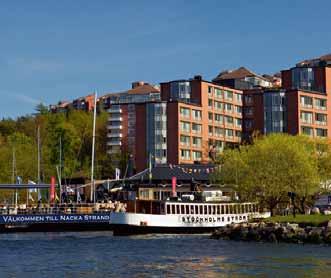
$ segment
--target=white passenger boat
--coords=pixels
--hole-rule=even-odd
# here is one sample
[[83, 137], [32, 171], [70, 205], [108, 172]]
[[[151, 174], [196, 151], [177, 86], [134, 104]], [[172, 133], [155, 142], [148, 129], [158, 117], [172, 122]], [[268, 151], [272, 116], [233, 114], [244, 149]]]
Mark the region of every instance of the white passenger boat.
[[270, 215], [263, 215], [258, 212], [258, 205], [254, 203], [224, 202], [202, 202], [175, 200], [159, 201], [148, 201], [136, 200], [127, 203], [127, 208], [126, 212], [113, 212], [111, 215], [111, 222], [113, 226], [114, 235], [142, 234], [151, 233], [201, 233], [213, 231], [217, 228], [233, 223], [239, 223], [246, 222], [252, 218], [265, 217]]

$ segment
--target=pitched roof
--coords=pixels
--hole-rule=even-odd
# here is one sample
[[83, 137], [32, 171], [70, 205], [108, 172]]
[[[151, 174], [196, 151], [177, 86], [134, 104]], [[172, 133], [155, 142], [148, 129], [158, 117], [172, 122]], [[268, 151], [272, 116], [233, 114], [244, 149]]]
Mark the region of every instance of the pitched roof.
[[310, 59], [306, 59], [297, 63], [297, 65], [302, 65], [311, 64], [316, 62], [317, 63], [321, 61], [331, 61], [331, 53], [327, 54], [326, 54], [319, 57]]
[[214, 82], [219, 80], [234, 79], [242, 79], [246, 77], [252, 76], [259, 77], [259, 78], [267, 80], [267, 79], [263, 77], [244, 67], [243, 67], [238, 68], [238, 69], [230, 71], [223, 71], [219, 73], [217, 77], [213, 79]]
[[139, 86], [138, 86], [132, 89], [130, 89], [126, 91], [117, 92], [109, 93], [101, 97], [104, 98], [110, 96], [119, 96], [127, 94], [142, 94], [155, 93], [159, 93], [160, 91], [160, 89], [151, 85], [147, 83], [144, 84]]
[[157, 93], [161, 91], [157, 88], [149, 84], [143, 84], [145, 85], [141, 85], [127, 91], [128, 94], [138, 94], [155, 93], [153, 92]]

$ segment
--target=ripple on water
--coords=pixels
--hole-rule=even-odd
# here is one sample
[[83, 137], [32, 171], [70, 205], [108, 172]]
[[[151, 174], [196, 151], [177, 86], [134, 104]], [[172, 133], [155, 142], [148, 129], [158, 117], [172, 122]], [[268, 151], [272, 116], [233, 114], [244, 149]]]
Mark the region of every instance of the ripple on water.
[[331, 248], [326, 246], [304, 245], [250, 243], [214, 240], [205, 235], [155, 235], [120, 237], [113, 237], [111, 232], [53, 233], [0, 234], [0, 253], [0, 277], [89, 277], [158, 277], [162, 276], [171, 277], [229, 277], [324, 277], [331, 275]]

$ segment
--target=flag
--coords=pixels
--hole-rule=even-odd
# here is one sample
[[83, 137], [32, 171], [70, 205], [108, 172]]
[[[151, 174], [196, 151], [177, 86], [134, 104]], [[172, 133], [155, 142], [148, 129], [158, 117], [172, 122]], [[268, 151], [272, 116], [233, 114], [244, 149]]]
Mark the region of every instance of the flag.
[[79, 192], [79, 190], [77, 190], [77, 203], [80, 203], [82, 201], [81, 196]]
[[42, 196], [40, 190], [40, 189], [37, 190], [38, 196], [38, 201], [42, 201]]
[[121, 169], [117, 168], [115, 170], [115, 180], [119, 180], [120, 178], [120, 170]]
[[[29, 188], [29, 192], [32, 193], [37, 193], [37, 188]], [[36, 183], [30, 180], [28, 180], [28, 184], [31, 185], [36, 185]]]
[[151, 182], [152, 178], [152, 156], [153, 155], [149, 154], [149, 179]]

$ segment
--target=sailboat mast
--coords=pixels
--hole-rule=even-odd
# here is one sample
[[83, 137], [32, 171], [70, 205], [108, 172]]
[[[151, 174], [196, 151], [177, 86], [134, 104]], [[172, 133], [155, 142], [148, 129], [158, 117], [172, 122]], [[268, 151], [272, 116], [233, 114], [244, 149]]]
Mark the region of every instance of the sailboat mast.
[[39, 185], [41, 181], [40, 166], [40, 159], [41, 161], [40, 155], [41, 157], [40, 150], [40, 127], [38, 124], [37, 133], [37, 158], [38, 162], [37, 177], [37, 182]]
[[94, 171], [95, 153], [95, 140], [96, 122], [96, 112], [97, 96], [97, 92], [95, 92], [94, 97], [94, 104], [93, 123], [93, 128], [92, 147], [92, 153], [91, 172], [91, 194], [90, 199], [95, 203], [95, 190]]

